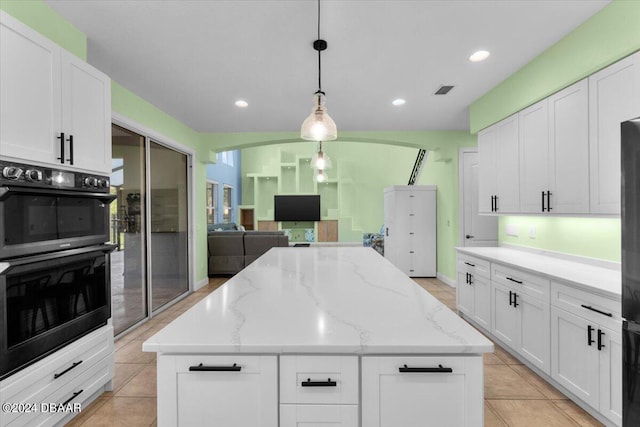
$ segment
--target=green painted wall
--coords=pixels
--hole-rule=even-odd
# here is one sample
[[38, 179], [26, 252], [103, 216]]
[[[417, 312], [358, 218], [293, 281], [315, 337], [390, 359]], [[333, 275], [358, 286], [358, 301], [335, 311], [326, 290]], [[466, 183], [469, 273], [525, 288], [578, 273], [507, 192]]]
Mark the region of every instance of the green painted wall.
[[640, 0], [615, 0], [550, 48], [470, 105], [470, 131], [474, 133], [520, 110], [640, 49]]
[[79, 30], [54, 11], [41, 0], [0, 0], [0, 9], [15, 17], [24, 23], [58, 44], [80, 58], [86, 61], [87, 55], [87, 39], [84, 33]]
[[[499, 236], [500, 242], [546, 250], [566, 253], [617, 262], [621, 262], [621, 224], [619, 218], [584, 218], [568, 217], [548, 218], [535, 216], [531, 217], [520, 216], [500, 217]], [[506, 236], [507, 225], [515, 226], [519, 229], [518, 237]], [[536, 238], [529, 238], [530, 227], [535, 227]]]
[[[458, 148], [476, 146], [476, 137], [464, 132], [448, 131], [426, 132], [340, 132], [340, 140], [323, 144], [324, 151], [332, 158], [333, 168], [329, 170], [329, 180], [337, 180], [338, 193], [337, 212], [333, 218], [340, 220], [339, 240], [362, 242], [362, 232], [377, 232], [384, 221], [383, 202], [383, 189], [389, 185], [406, 185], [416, 157], [418, 147], [431, 150], [418, 184], [433, 184], [438, 186], [437, 203], [438, 274], [455, 279], [455, 252], [453, 248], [458, 244]], [[295, 173], [283, 171], [283, 164], [299, 164], [300, 158], [311, 157], [317, 149], [315, 143], [299, 142], [260, 146], [258, 141], [281, 141], [296, 140], [296, 134], [252, 134], [234, 134], [227, 138], [223, 135], [206, 134], [209, 142], [233, 144], [224, 148], [251, 147], [242, 150], [243, 204], [269, 204], [270, 211], [260, 208], [256, 215], [272, 215], [272, 195], [279, 190], [288, 193], [316, 193], [309, 166], [299, 167], [297, 173], [307, 174], [296, 183]], [[264, 179], [259, 186], [258, 195], [253, 192], [253, 179]], [[262, 174], [266, 178], [247, 178], [247, 174]], [[271, 177], [267, 183], [266, 176]]]
[[[565, 37], [476, 101], [470, 105], [471, 132], [476, 132], [518, 111], [640, 49], [640, 1], [615, 0]], [[620, 240], [621, 226], [618, 218], [523, 217], [500, 217], [499, 224], [499, 238], [500, 242], [620, 262]], [[506, 236], [507, 223], [520, 227], [520, 235], [516, 237]], [[535, 239], [529, 238], [529, 226], [535, 226], [537, 235]]]

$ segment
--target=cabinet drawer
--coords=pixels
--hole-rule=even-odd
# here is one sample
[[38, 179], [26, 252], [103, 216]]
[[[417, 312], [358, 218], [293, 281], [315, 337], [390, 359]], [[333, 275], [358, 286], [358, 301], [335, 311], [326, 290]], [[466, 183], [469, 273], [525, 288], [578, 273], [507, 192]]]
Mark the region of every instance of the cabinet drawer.
[[490, 278], [490, 262], [479, 258], [464, 254], [458, 254], [458, 271], [468, 272], [474, 275], [481, 276], [486, 278]]
[[597, 323], [615, 330], [619, 330], [622, 322], [621, 315], [620, 301], [611, 299], [557, 282], [553, 281], [551, 284], [551, 304], [590, 321]]
[[550, 280], [516, 269], [504, 266], [496, 263], [492, 263], [492, 272], [491, 270], [492, 281], [504, 284], [521, 292], [530, 296], [538, 298], [548, 302], [550, 289]]
[[280, 427], [297, 427], [311, 425], [325, 425], [333, 427], [358, 427], [358, 405], [290, 405], [284, 404], [280, 406]]
[[359, 380], [358, 360], [357, 356], [280, 356], [280, 402], [286, 404], [306, 403], [311, 404], [357, 404], [359, 400], [358, 394]]
[[[91, 333], [44, 359], [11, 376], [0, 383], [0, 393], [3, 402], [17, 403], [22, 402], [44, 402], [46, 397], [86, 371], [105, 357], [113, 354], [113, 330], [111, 326], [107, 326]], [[19, 414], [3, 414], [3, 422], [5, 415], [7, 424]]]

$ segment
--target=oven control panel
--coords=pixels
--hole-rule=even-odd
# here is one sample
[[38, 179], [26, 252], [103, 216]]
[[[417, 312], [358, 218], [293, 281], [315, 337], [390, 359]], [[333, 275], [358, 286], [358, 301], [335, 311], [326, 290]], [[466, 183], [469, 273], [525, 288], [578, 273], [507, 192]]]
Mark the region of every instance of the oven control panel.
[[46, 188], [53, 188], [108, 193], [110, 189], [110, 184], [109, 177], [78, 172], [10, 162], [0, 161], [0, 186], [16, 186]]

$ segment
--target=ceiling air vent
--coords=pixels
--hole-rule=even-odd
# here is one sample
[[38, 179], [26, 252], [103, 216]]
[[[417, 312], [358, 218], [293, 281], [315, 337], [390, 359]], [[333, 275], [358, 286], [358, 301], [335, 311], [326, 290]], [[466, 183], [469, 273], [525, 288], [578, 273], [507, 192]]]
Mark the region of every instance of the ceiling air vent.
[[445, 95], [449, 93], [454, 86], [450, 86], [442, 85], [435, 93], [435, 95]]

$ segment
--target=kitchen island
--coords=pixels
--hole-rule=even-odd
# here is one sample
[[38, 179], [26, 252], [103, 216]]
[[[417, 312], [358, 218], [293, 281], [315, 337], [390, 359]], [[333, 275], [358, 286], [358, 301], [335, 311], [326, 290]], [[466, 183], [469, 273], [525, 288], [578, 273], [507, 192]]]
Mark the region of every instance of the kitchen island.
[[194, 425], [287, 427], [307, 423], [327, 423], [347, 427], [418, 426], [429, 420], [434, 425], [479, 426], [483, 425], [483, 376], [482, 353], [494, 351], [492, 343], [371, 248], [338, 247], [318, 248], [273, 248], [144, 343], [143, 351], [158, 352], [158, 426], [189, 426]]

